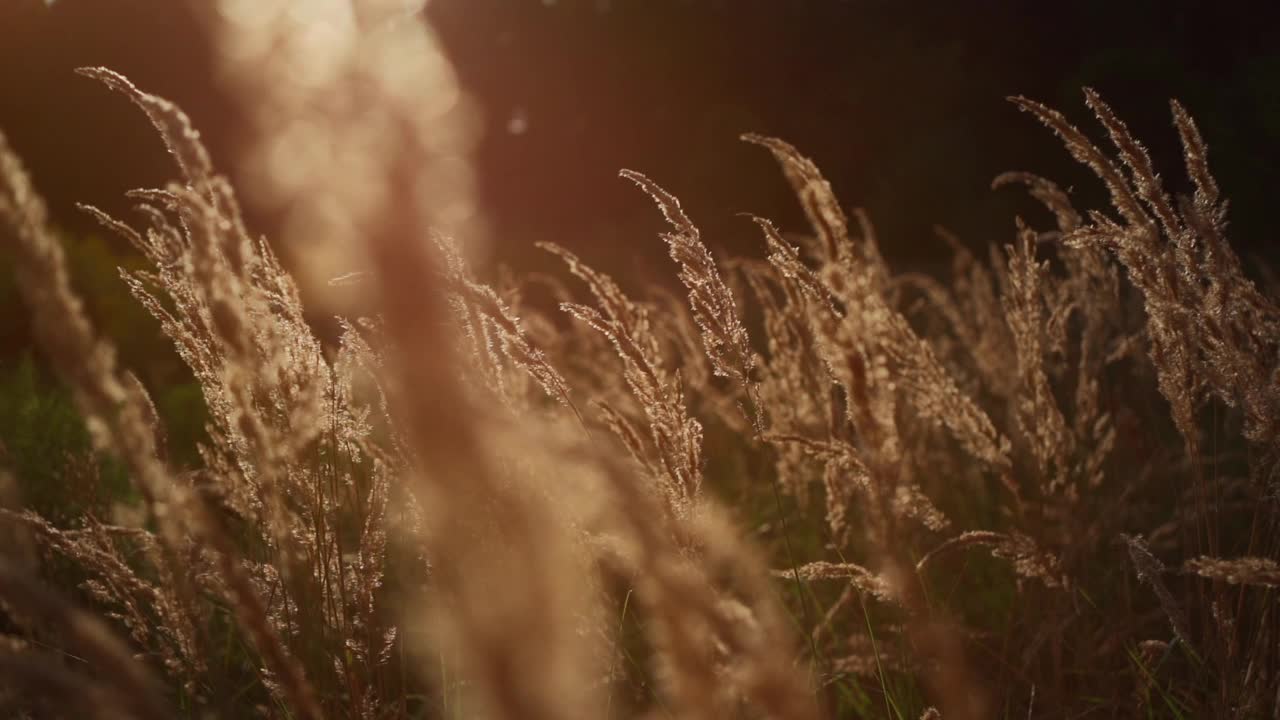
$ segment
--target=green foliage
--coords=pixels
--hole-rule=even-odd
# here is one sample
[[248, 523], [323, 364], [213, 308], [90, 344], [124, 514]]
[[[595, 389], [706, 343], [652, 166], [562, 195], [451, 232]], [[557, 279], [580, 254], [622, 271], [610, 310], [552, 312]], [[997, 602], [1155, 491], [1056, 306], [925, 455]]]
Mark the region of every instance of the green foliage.
[[60, 524], [90, 513], [100, 514], [114, 501], [131, 499], [133, 491], [123, 468], [118, 462], [94, 452], [86, 430], [67, 391], [41, 377], [31, 356], [24, 356], [16, 365], [0, 369], [0, 459], [16, 477], [26, 506]]
[[[115, 344], [122, 365], [135, 373], [151, 394], [165, 429], [169, 458], [179, 467], [193, 467], [200, 462], [196, 447], [206, 436], [207, 411], [199, 388], [154, 319], [130, 294], [120, 275], [121, 270], [136, 270], [146, 266], [140, 257], [97, 235], [77, 236], [64, 234], [60, 237], [74, 285], [96, 327]], [[3, 407], [26, 401], [31, 408], [41, 404], [49, 414], [59, 407], [69, 413], [70, 424], [80, 428], [68, 395], [42, 374], [41, 361], [28, 355], [34, 344], [25, 312], [11, 312], [0, 315], [0, 371], [6, 388]], [[11, 257], [0, 251], [0, 305], [13, 308], [22, 308], [15, 281]], [[59, 430], [48, 442], [70, 440], [70, 431]], [[11, 432], [0, 432], [0, 440], [10, 445]], [[55, 465], [45, 464], [49, 477], [56, 477]], [[3, 420], [5, 431], [15, 422], [7, 417]], [[70, 450], [75, 443], [64, 443], [59, 449]], [[24, 432], [20, 423], [13, 426], [16, 432]], [[87, 436], [79, 442], [87, 449]]]

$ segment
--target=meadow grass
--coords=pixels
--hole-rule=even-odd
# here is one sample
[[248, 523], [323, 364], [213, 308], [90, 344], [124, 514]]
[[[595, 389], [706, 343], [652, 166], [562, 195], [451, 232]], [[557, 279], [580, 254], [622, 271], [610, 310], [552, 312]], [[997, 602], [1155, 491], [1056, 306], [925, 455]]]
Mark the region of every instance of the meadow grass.
[[[208, 415], [196, 458], [174, 455], [151, 388], [128, 371], [76, 292], [63, 244], [17, 155], [0, 134], [0, 226], [41, 355], [67, 394], [39, 395], [29, 370], [4, 385], [5, 469], [0, 487], [0, 705], [13, 717], [549, 718], [630, 717], [1273, 717], [1280, 702], [1280, 647], [1273, 589], [1280, 581], [1275, 475], [1280, 444], [1280, 316], [1273, 289], [1256, 285], [1226, 239], [1226, 203], [1209, 169], [1206, 144], [1186, 109], [1170, 104], [1191, 192], [1174, 194], [1125, 125], [1095, 92], [1084, 97], [1108, 141], [1105, 149], [1058, 112], [1023, 97], [1011, 102], [1048, 127], [1108, 191], [1111, 208], [1077, 208], [1059, 185], [1024, 171], [995, 178], [998, 192], [1020, 187], [1046, 207], [1045, 217], [1011, 222], [1009, 242], [980, 256], [942, 231], [954, 254], [948, 278], [892, 271], [865, 212], [847, 214], [815, 162], [781, 139], [745, 134], [743, 141], [775, 158], [810, 224], [803, 230], [748, 216], [761, 235], [757, 253], [718, 258], [674, 194], [641, 172], [622, 170], [669, 223], [662, 235], [682, 296], [660, 286], [635, 296], [566, 247], [544, 245], [564, 271], [521, 280], [471, 266], [465, 240], [440, 234], [470, 202], [462, 124], [438, 98], [457, 89], [429, 33], [374, 2], [346, 19], [340, 42], [319, 49], [306, 41], [306, 14], [226, 2], [206, 19], [230, 90], [246, 105], [255, 137], [243, 162], [255, 203], [287, 214], [285, 247], [308, 237], [319, 260], [292, 274], [244, 220], [231, 180], [216, 171], [191, 120], [177, 107], [102, 67], [80, 71], [138, 106], [176, 160], [178, 175], [167, 187], [130, 192], [138, 213], [128, 221], [83, 208], [137, 253], [120, 277], [190, 369]], [[323, 302], [348, 303], [336, 341], [319, 336], [307, 319], [299, 283]], [[281, 161], [280, 146], [317, 148], [306, 160]], [[58, 429], [37, 439], [24, 426]]]

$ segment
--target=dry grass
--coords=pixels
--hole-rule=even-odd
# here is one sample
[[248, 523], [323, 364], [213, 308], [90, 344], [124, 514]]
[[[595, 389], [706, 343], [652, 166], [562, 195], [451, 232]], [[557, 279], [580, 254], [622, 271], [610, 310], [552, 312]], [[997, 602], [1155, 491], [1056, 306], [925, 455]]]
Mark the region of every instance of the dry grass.
[[[1185, 109], [1171, 106], [1194, 193], [1171, 195], [1142, 146], [1094, 92], [1085, 97], [1115, 149], [1105, 152], [1057, 111], [1018, 97], [1107, 187], [1115, 210], [1077, 210], [1057, 185], [1025, 172], [1003, 175], [995, 185], [1022, 184], [1052, 212], [1055, 228], [1016, 220], [1011, 242], [984, 264], [957, 242], [950, 281], [892, 273], [862, 212], [853, 225], [815, 164], [781, 139], [744, 136], [774, 155], [807, 215], [811, 234], [785, 235], [762, 217], [763, 256], [718, 263], [675, 196], [638, 171], [622, 172], [654, 200], [672, 228], [664, 236], [687, 300], [659, 291], [638, 299], [563, 247], [549, 246], [588, 293], [559, 282], [491, 285], [436, 228], [468, 226], [464, 123], [438, 95], [457, 92], [431, 37], [384, 2], [330, 18], [331, 45], [308, 43], [307, 17], [278, 3], [227, 3], [207, 17], [231, 90], [249, 106], [257, 139], [244, 163], [248, 187], [291, 217], [283, 247], [320, 237], [323, 260], [302, 270], [311, 288], [341, 271], [369, 312], [344, 321], [340, 342], [324, 344], [306, 323], [297, 285], [267, 243], [248, 231], [230, 182], [217, 172], [183, 111], [104, 68], [82, 71], [141, 107], [178, 163], [179, 177], [166, 188], [135, 191], [139, 225], [84, 208], [143, 255], [151, 267], [122, 277], [174, 344], [201, 387], [211, 417], [199, 469], [179, 472], [166, 457], [155, 407], [84, 313], [43, 205], [15, 153], [0, 136], [0, 220], [44, 357], [71, 390], [97, 448], [125, 464], [140, 500], [64, 528], [16, 505], [0, 511], [7, 552], [0, 560], [0, 701], [13, 716], [190, 717], [814, 717], [840, 715], [961, 719], [1012, 716], [1280, 717], [1280, 644], [1272, 590], [1280, 580], [1275, 477], [1280, 448], [1280, 308], [1247, 277], [1225, 237], [1225, 204], [1207, 166], [1205, 143]], [[44, 588], [32, 549], [78, 567], [80, 587]], [[304, 171], [278, 159], [294, 142], [322, 146]]]

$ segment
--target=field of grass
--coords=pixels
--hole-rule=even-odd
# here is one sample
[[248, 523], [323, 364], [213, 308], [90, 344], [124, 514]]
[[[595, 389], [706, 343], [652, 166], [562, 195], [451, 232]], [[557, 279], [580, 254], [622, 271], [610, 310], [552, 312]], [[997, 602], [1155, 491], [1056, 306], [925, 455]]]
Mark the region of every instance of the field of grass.
[[[130, 193], [138, 213], [125, 219], [82, 208], [134, 249], [119, 271], [135, 305], [87, 313], [74, 258], [101, 250], [60, 237], [19, 157], [0, 133], [0, 239], [39, 348], [0, 388], [0, 715], [23, 718], [875, 718], [1280, 717], [1280, 563], [1280, 305], [1266, 269], [1248, 273], [1227, 238], [1227, 206], [1196, 123], [1177, 101], [1169, 106], [1185, 167], [1160, 169], [1100, 96], [1083, 91], [1091, 130], [1028, 98], [1010, 99], [1097, 176], [1112, 206], [1085, 209], [1054, 182], [1021, 170], [995, 178], [993, 192], [1029, 192], [1048, 212], [1011, 220], [1008, 242], [981, 256], [940, 230], [954, 252], [948, 278], [893, 271], [882, 258], [871, 217], [844, 208], [814, 160], [782, 139], [744, 134], [745, 148], [773, 156], [809, 223], [785, 228], [758, 216], [759, 252], [727, 258], [708, 245], [662, 178], [621, 171], [670, 226], [661, 237], [682, 290], [633, 293], [563, 246], [543, 245], [561, 271], [523, 276], [476, 265], [465, 235], [472, 198], [455, 81], [431, 35], [386, 3], [366, 3], [318, 40], [305, 13], [227, 0], [205, 20], [255, 138], [233, 180], [213, 167], [193, 118], [104, 67], [80, 71], [110, 89], [101, 102], [134, 102], [177, 162], [172, 184]], [[191, 378], [135, 376], [117, 354], [112, 319], [140, 307], [164, 333]], [[287, 215], [285, 237], [266, 240], [245, 224], [238, 191]], [[317, 331], [303, 298], [338, 316], [336, 333]], [[292, 275], [272, 247], [306, 248]]]

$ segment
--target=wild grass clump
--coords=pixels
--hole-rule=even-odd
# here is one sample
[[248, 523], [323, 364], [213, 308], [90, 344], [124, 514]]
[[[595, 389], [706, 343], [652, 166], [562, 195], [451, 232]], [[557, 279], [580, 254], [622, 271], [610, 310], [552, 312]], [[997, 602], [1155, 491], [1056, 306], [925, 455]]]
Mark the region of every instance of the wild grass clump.
[[[892, 272], [865, 213], [848, 216], [815, 163], [782, 139], [744, 135], [778, 161], [811, 226], [791, 234], [759, 216], [760, 253], [718, 261], [675, 195], [638, 171], [621, 172], [654, 201], [671, 228], [663, 235], [686, 299], [659, 288], [637, 297], [566, 248], [545, 246], [568, 270], [563, 280], [491, 283], [443, 233], [469, 207], [462, 122], [438, 96], [457, 91], [429, 34], [379, 3], [328, 18], [332, 46], [306, 41], [309, 18], [277, 3], [222, 3], [207, 16], [230, 90], [248, 106], [255, 137], [243, 167], [255, 201], [288, 214], [283, 247], [324, 253], [301, 280], [315, 289], [335, 265], [366, 312], [341, 319], [338, 340], [327, 343], [309, 325], [298, 285], [268, 242], [250, 232], [231, 182], [216, 171], [190, 119], [177, 107], [101, 67], [81, 71], [140, 107], [177, 161], [179, 175], [166, 187], [133, 191], [134, 219], [83, 208], [147, 261], [120, 276], [174, 345], [201, 389], [209, 417], [197, 467], [181, 469], [166, 453], [160, 413], [83, 309], [43, 203], [16, 155], [0, 135], [0, 222], [43, 359], [67, 386], [96, 451], [117, 463], [134, 492], [82, 505], [78, 520], [39, 514], [21, 504], [22, 480], [0, 475], [0, 704], [15, 717], [819, 717], [970, 718], [1040, 716], [1272, 717], [1280, 699], [1280, 649], [1273, 589], [1280, 581], [1275, 477], [1280, 451], [1280, 313], [1273, 294], [1252, 282], [1226, 239], [1226, 204], [1208, 168], [1206, 145], [1185, 108], [1171, 105], [1192, 191], [1174, 194], [1119, 117], [1091, 90], [1085, 99], [1114, 147], [1106, 152], [1055, 110], [1015, 97], [1103, 181], [1114, 207], [1083, 212], [1059, 186], [1025, 171], [999, 176], [994, 186], [1021, 185], [1049, 210], [1050, 226], [1019, 218], [985, 261], [942, 231], [954, 254], [950, 279]], [[319, 143], [304, 173], [280, 158], [301, 141]]]

